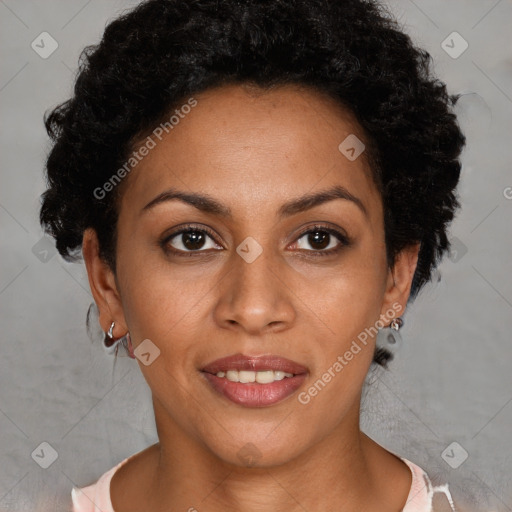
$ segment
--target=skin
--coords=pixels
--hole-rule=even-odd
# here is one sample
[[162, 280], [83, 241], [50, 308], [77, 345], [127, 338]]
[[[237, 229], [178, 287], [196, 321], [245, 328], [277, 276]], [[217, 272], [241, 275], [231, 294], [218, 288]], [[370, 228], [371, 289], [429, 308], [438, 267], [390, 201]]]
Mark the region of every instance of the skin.
[[[272, 511], [334, 510], [397, 511], [404, 507], [411, 483], [411, 473], [405, 464], [359, 430], [361, 391], [372, 359], [375, 339], [370, 337], [367, 344], [308, 404], [301, 404], [296, 397], [319, 379], [365, 328], [372, 326], [396, 304], [404, 311], [417, 261], [419, 244], [403, 249], [392, 269], [386, 263], [382, 201], [363, 155], [350, 162], [337, 148], [350, 133], [365, 141], [365, 135], [353, 116], [331, 99], [305, 87], [285, 86], [266, 92], [236, 84], [209, 90], [196, 96], [197, 106], [141, 161], [121, 185], [115, 274], [100, 258], [94, 230], [84, 232], [83, 251], [91, 287], [105, 332], [115, 320], [114, 338], [130, 332], [134, 348], [147, 338], [159, 348], [160, 354], [148, 367], [136, 360], [152, 393], [159, 442], [136, 455], [113, 475], [110, 497], [116, 512], [180, 510], [215, 511]], [[266, 408], [245, 408], [212, 391], [199, 370], [209, 362], [235, 353], [283, 356], [309, 368], [306, 382], [293, 396]], [[366, 213], [352, 200], [335, 199], [280, 219], [276, 211], [287, 201], [339, 185], [361, 200]], [[205, 194], [232, 209], [231, 219], [205, 212], [178, 200], [168, 200], [143, 211], [144, 206], [169, 188]], [[198, 229], [211, 228], [216, 239], [207, 238], [191, 257], [173, 255], [169, 249], [188, 250], [182, 234], [168, 240], [165, 251], [158, 241], [186, 222]], [[316, 224], [333, 228], [350, 238], [347, 246], [331, 235], [325, 246], [316, 245], [301, 231]], [[256, 260], [248, 264], [235, 250], [250, 235], [264, 250]], [[236, 455], [249, 442], [259, 451], [253, 468]], [[313, 254], [337, 247], [340, 251], [324, 257]]]

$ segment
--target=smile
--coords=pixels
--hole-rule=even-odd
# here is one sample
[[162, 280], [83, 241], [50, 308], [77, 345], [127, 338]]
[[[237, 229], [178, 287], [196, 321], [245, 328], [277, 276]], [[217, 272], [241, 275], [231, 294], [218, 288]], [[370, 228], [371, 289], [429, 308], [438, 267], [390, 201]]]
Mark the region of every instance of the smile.
[[246, 407], [266, 407], [278, 403], [292, 395], [302, 385], [308, 374], [307, 368], [288, 359], [277, 356], [248, 356], [241, 354], [234, 355], [216, 360], [202, 368], [202, 372], [212, 391], [239, 405]]
[[262, 384], [267, 384], [287, 378], [293, 377], [293, 374], [281, 371], [274, 371], [272, 370], [260, 371], [234, 370], [230, 370], [226, 372], [220, 371], [215, 375], [220, 378], [225, 378], [231, 382], [250, 383], [256, 382]]

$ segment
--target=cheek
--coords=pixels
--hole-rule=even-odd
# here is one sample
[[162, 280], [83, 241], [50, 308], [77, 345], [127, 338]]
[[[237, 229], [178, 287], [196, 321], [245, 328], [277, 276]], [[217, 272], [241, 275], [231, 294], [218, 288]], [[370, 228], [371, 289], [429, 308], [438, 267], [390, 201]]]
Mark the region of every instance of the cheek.
[[198, 326], [204, 325], [202, 316], [210, 293], [215, 282], [214, 276], [197, 268], [181, 271], [168, 265], [154, 264], [146, 260], [147, 264], [127, 265], [125, 275], [131, 276], [125, 278], [123, 282], [123, 307], [127, 324], [135, 339], [152, 339], [159, 346], [185, 338], [189, 338], [195, 334]]
[[334, 422], [338, 421], [358, 397], [373, 357], [374, 345], [376, 331], [375, 324], [379, 318], [383, 297], [383, 286], [385, 271], [385, 261], [377, 258], [367, 258], [356, 250], [330, 278], [322, 280], [322, 293], [316, 293], [309, 304], [312, 311], [311, 320], [316, 321], [319, 332], [324, 333], [315, 339], [315, 363], [307, 392], [298, 399], [300, 403], [325, 417], [326, 425], [330, 423], [329, 418]]
[[383, 300], [386, 274], [385, 261], [379, 254], [366, 248], [359, 247], [348, 252], [338, 265], [331, 267], [327, 273], [321, 269], [316, 269], [314, 273], [310, 272], [301, 286], [308, 289], [300, 292], [301, 296], [309, 296], [308, 305], [313, 313], [325, 324], [330, 335], [330, 342], [336, 338], [339, 343], [329, 344], [338, 348], [343, 348], [343, 344], [357, 336], [365, 328], [375, 323], [379, 316]]
[[345, 421], [353, 414], [357, 416], [362, 387], [373, 358], [374, 348], [374, 333], [370, 328], [375, 322], [379, 312], [377, 301], [370, 299], [363, 289], [350, 279], [345, 281], [340, 280], [334, 290], [330, 290], [331, 303], [327, 302], [321, 318], [329, 328], [321, 330], [328, 335], [317, 336], [312, 371], [307, 383], [296, 398], [304, 431], [314, 432], [313, 437], [323, 437]]

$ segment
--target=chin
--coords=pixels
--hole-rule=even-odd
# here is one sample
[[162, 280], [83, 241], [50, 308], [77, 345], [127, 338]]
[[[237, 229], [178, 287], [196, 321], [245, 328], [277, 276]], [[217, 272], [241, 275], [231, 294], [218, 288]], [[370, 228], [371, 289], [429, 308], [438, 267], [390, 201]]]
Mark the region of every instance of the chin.
[[247, 430], [243, 436], [230, 436], [224, 432], [224, 436], [212, 443], [204, 440], [213, 454], [227, 464], [239, 467], [254, 468], [271, 468], [285, 464], [296, 458], [308, 448], [289, 431], [285, 429], [279, 430], [279, 421], [274, 426], [265, 429], [258, 434], [248, 435]]

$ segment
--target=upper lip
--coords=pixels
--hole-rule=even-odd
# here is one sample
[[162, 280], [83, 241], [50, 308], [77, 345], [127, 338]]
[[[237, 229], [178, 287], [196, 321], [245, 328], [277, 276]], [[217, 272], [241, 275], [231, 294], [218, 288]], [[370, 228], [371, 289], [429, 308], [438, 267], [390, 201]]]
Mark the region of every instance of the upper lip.
[[203, 372], [215, 374], [221, 371], [235, 370], [258, 371], [263, 371], [267, 370], [280, 371], [297, 375], [307, 373], [307, 368], [293, 361], [279, 356], [271, 355], [252, 356], [241, 354], [235, 354], [230, 356], [218, 359], [208, 364], [202, 368]]

